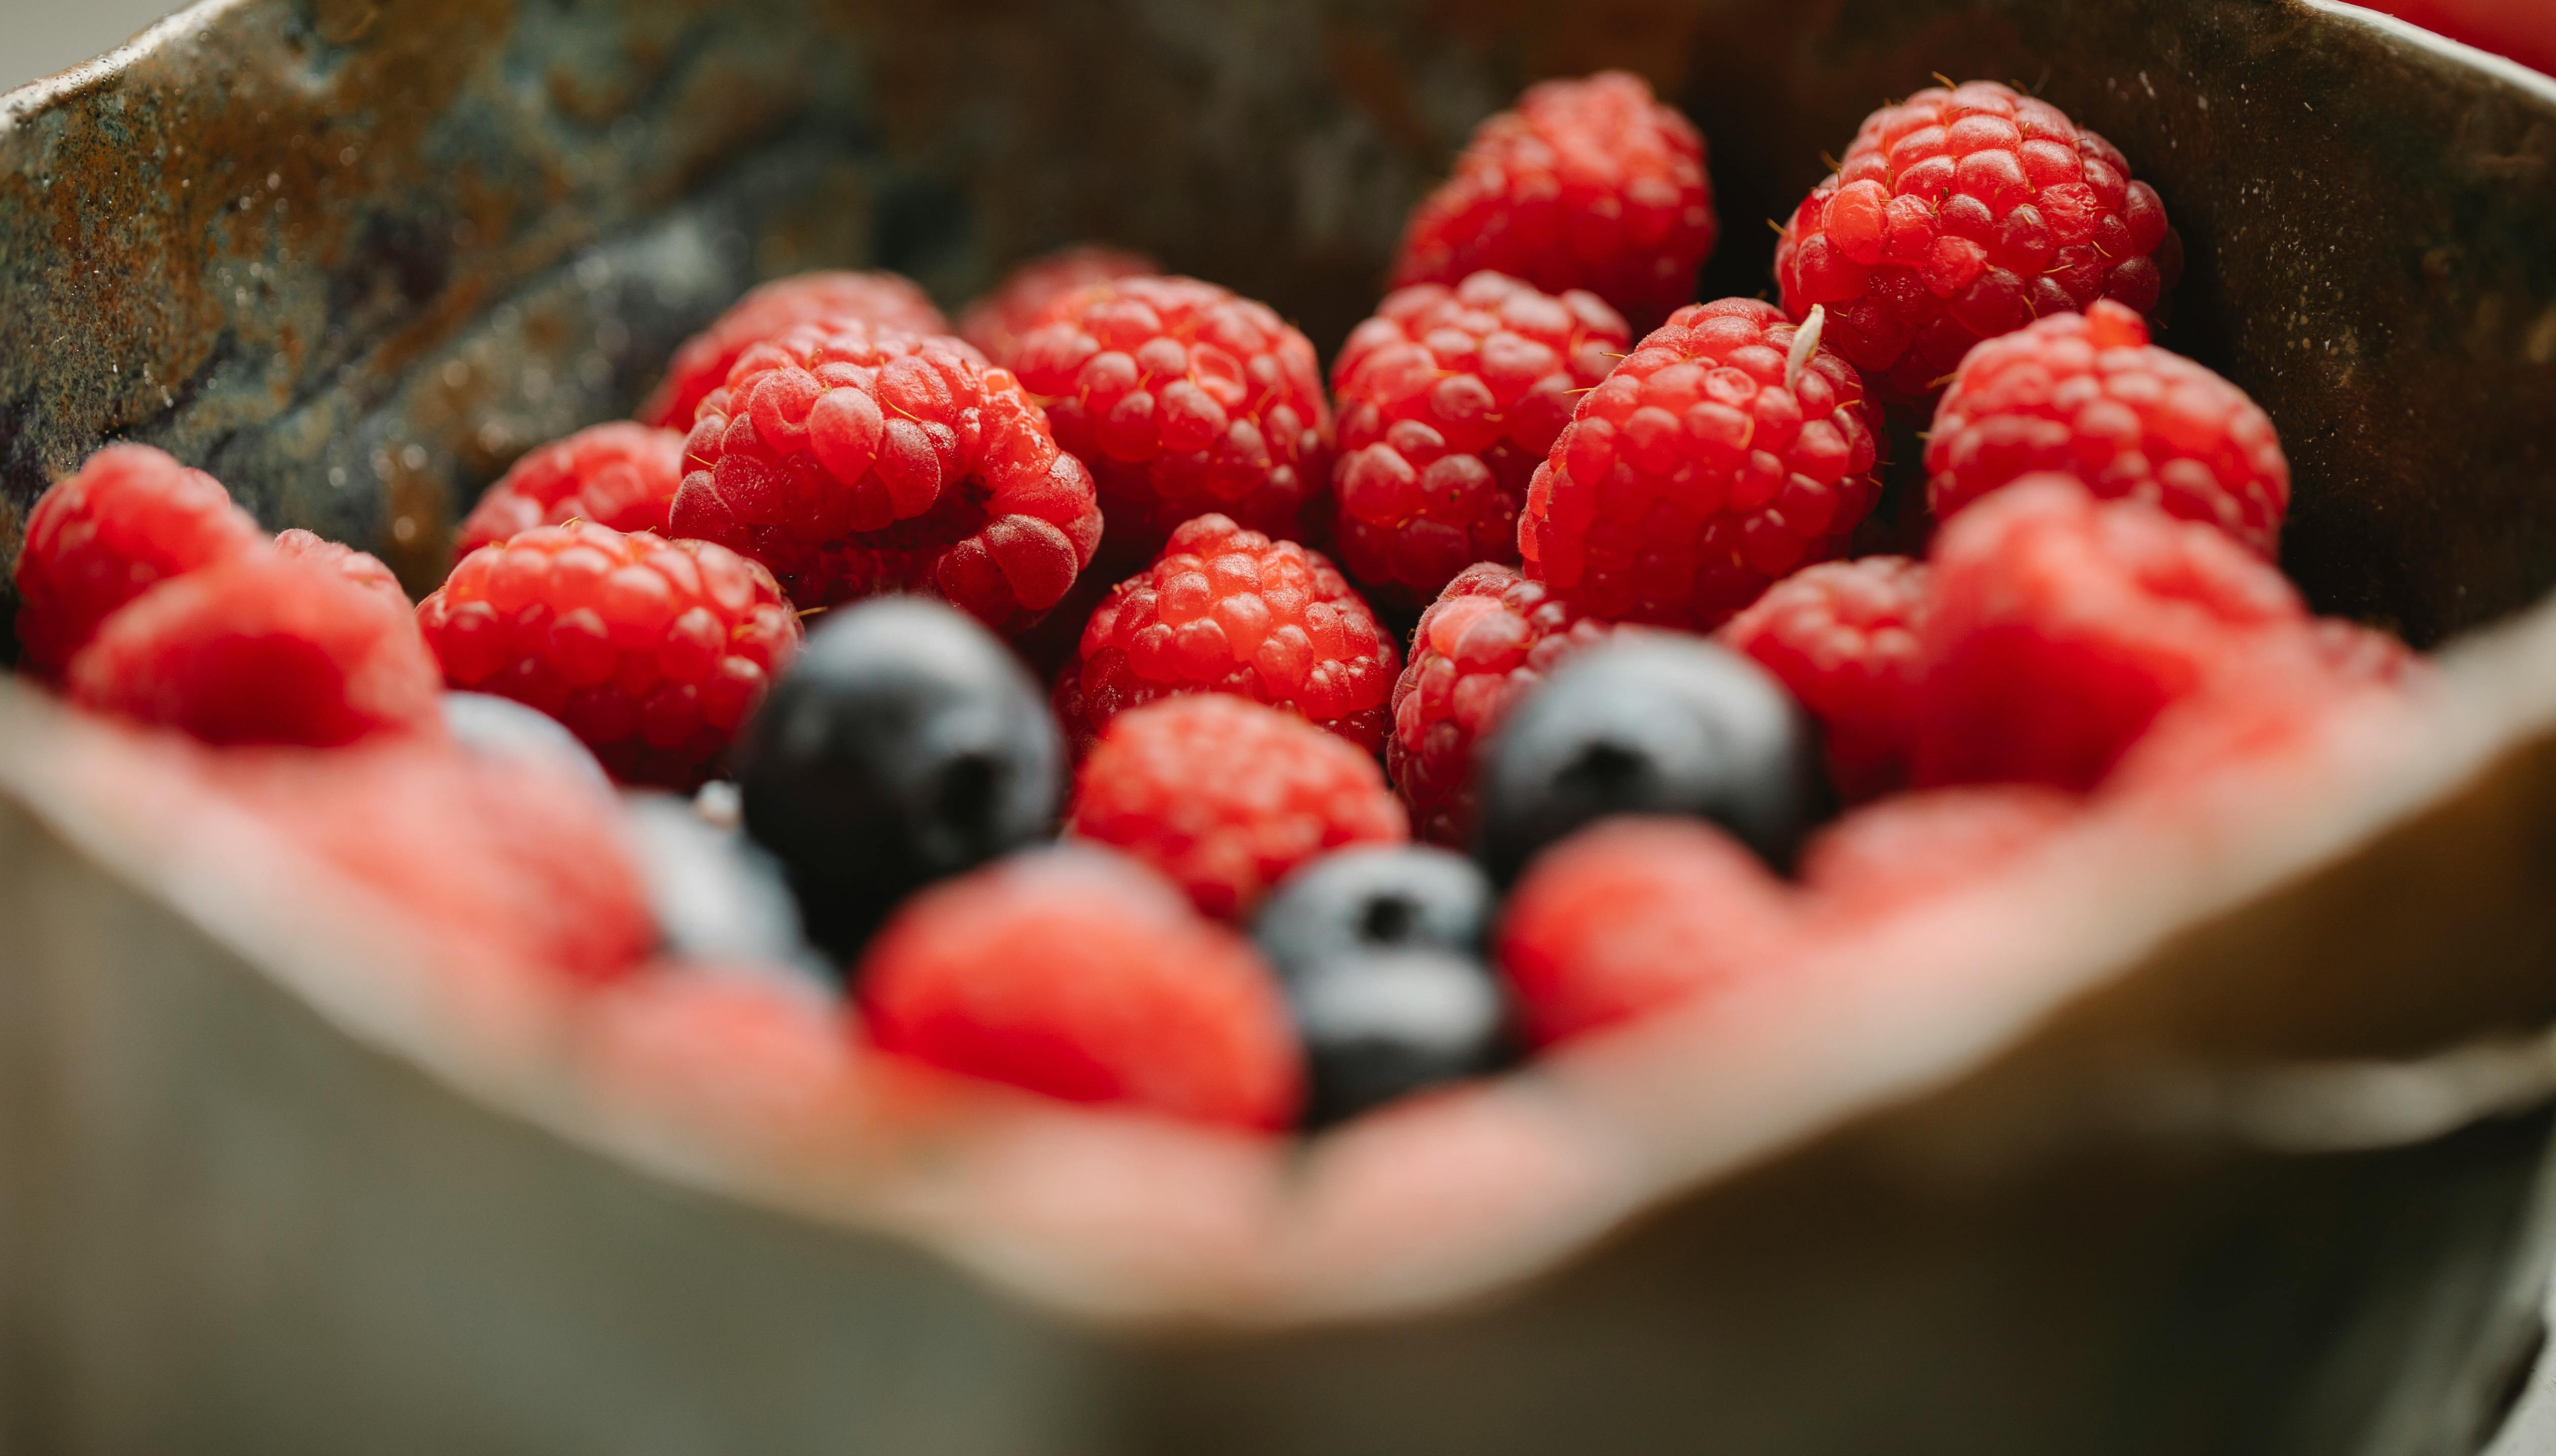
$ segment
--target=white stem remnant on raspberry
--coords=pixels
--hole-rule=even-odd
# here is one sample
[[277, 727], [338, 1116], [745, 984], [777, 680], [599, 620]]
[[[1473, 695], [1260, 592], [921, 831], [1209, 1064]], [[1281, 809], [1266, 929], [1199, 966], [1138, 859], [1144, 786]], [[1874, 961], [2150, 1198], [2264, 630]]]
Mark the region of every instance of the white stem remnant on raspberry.
[[1815, 305], [1806, 320], [1798, 327], [1788, 352], [1785, 379], [1788, 391], [1798, 390], [1801, 378], [1817, 349], [1824, 330], [1826, 314], [1824, 305]]

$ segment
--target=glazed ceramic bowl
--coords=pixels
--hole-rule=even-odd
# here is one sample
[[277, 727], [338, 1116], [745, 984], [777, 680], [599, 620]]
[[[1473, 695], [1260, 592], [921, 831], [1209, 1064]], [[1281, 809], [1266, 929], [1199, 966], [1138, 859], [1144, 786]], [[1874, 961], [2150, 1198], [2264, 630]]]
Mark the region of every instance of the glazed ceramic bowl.
[[937, 6], [208, 0], [99, 63], [0, 99], [0, 551], [39, 492], [104, 439], [146, 439], [215, 471], [262, 517], [369, 546], [427, 588], [473, 493], [527, 446], [630, 408], [674, 343], [756, 278], [823, 264], [904, 269], [953, 305], [1041, 247], [1102, 236], [1276, 303], [1328, 349], [1371, 304], [1403, 213], [1474, 122], [1535, 76], [1631, 66], [1707, 131], [1724, 233], [1707, 294], [1763, 289], [1769, 234], [1866, 109], [1941, 72], [2015, 79], [2114, 140], [2163, 194], [2191, 260], [2165, 339], [2248, 388], [2280, 426], [2300, 481], [2283, 563], [2317, 603], [2442, 649], [2438, 679], [2087, 819], [2037, 858], [1825, 948], [1766, 989], [1582, 1044], [1515, 1075], [1287, 1146], [849, 1074], [805, 1126], [628, 1094], [553, 1003], [500, 977], [450, 974], [381, 906], [204, 788], [190, 752], [0, 687], [0, 1429], [24, 1451], [1689, 1452], [2468, 1452], [2484, 1447], [2533, 1379], [2550, 1225], [2539, 1189], [2544, 1055], [2523, 1036], [2556, 1011], [2556, 84], [2342, 6], [2301, 0], [1664, 0]]

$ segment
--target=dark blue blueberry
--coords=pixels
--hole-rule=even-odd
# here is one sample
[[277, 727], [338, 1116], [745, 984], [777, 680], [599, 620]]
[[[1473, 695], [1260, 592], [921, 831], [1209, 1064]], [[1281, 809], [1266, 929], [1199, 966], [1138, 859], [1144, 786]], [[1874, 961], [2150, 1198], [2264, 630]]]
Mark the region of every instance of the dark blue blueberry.
[[1591, 822], [1615, 814], [1686, 815], [1719, 824], [1780, 870], [1788, 870], [1803, 840], [1833, 809], [1815, 725], [1778, 682], [1747, 658], [1699, 636], [1629, 631], [1569, 659], [1510, 712], [1487, 745], [1478, 769], [1479, 855], [1496, 881], [1508, 884], [1540, 850]]
[[1496, 901], [1481, 869], [1463, 857], [1426, 846], [1352, 848], [1316, 860], [1287, 878], [1264, 902], [1252, 925], [1253, 938], [1279, 975], [1305, 1046], [1310, 1077], [1308, 1122], [1318, 1127], [1434, 1084], [1495, 1071], [1512, 1058], [1504, 994], [1483, 954]]
[[1305, 1047], [1309, 1077], [1307, 1125], [1321, 1127], [1430, 1086], [1496, 1071], [1512, 1058], [1505, 999], [1493, 976], [1480, 959], [1435, 947], [1353, 953], [1304, 970], [1285, 983], [1289, 1002]]
[[973, 619], [943, 603], [919, 597], [889, 597], [836, 609], [825, 615], [738, 742], [736, 773], [745, 831], [779, 858], [798, 896], [809, 936], [839, 961], [847, 962], [896, 903], [914, 889], [1051, 834], [1057, 817], [1066, 773], [1062, 740], [1038, 686], [1005, 647]]
[[1467, 858], [1432, 846], [1353, 847], [1316, 859], [1289, 876], [1267, 896], [1253, 921], [1251, 935], [1281, 976], [1357, 953], [1424, 946], [1478, 957], [1486, 941], [1496, 896], [1479, 868]]

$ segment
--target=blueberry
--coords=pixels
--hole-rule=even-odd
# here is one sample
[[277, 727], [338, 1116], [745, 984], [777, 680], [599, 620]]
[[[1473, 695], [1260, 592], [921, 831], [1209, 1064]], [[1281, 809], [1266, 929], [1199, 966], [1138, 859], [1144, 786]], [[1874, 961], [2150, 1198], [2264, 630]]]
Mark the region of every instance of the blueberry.
[[829, 964], [805, 941], [799, 909], [777, 860], [732, 828], [723, 828], [704, 817], [691, 800], [658, 792], [634, 791], [624, 795], [626, 833], [666, 951], [724, 968], [765, 967], [828, 975]]
[[1426, 947], [1471, 956], [1481, 954], [1494, 906], [1494, 893], [1478, 867], [1467, 858], [1428, 846], [1362, 846], [1320, 857], [1286, 878], [1263, 903], [1250, 933], [1282, 978], [1358, 952]]
[[560, 722], [529, 706], [497, 695], [469, 692], [447, 692], [441, 696], [441, 713], [447, 731], [456, 742], [473, 753], [524, 760], [560, 768], [609, 793], [611, 781], [585, 744]]
[[1305, 1046], [1311, 1082], [1308, 1122], [1326, 1125], [1429, 1085], [1494, 1071], [1511, 1058], [1505, 998], [1482, 955], [1495, 902], [1488, 882], [1472, 861], [1439, 849], [1399, 846], [1350, 849], [1317, 860], [1282, 882], [1255, 916], [1251, 934], [1281, 979]]
[[975, 620], [945, 604], [920, 597], [888, 597], [828, 613], [739, 740], [736, 772], [745, 830], [783, 861], [812, 940], [844, 963], [909, 891], [1051, 834], [1056, 820], [1066, 771], [1061, 737], [1037, 685], [1014, 657]]
[[1355, 953], [1319, 964], [1290, 979], [1286, 989], [1307, 1056], [1310, 1090], [1305, 1121], [1314, 1127], [1330, 1125], [1428, 1086], [1495, 1071], [1511, 1059], [1505, 1000], [1492, 975], [1479, 959], [1431, 946]]
[[1779, 870], [1788, 870], [1804, 838], [1835, 806], [1821, 763], [1816, 726], [1778, 682], [1747, 658], [1701, 637], [1630, 630], [1569, 659], [1511, 711], [1487, 744], [1478, 768], [1479, 855], [1495, 879], [1508, 884], [1538, 851], [1595, 820], [1616, 814], [1688, 815], [1719, 824]]

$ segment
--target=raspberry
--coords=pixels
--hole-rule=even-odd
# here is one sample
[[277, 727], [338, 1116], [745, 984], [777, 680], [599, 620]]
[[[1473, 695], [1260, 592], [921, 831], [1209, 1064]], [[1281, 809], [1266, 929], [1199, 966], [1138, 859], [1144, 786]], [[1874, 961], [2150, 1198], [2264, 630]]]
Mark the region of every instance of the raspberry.
[[57, 676], [108, 615], [161, 581], [252, 551], [263, 538], [254, 520], [234, 505], [220, 482], [149, 446], [114, 445], [94, 453], [77, 472], [48, 489], [29, 514], [14, 578], [19, 600], [16, 624], [25, 667], [42, 676]]
[[2231, 779], [2248, 786], [2286, 775], [2295, 781], [2303, 766], [2332, 762], [2332, 734], [2356, 713], [2388, 704], [2428, 675], [2425, 661], [2384, 635], [2345, 623], [2318, 619], [2300, 631], [2272, 633], [2194, 694], [2165, 708], [2103, 783], [2104, 794], [2135, 798], [2213, 793], [2212, 783]]
[[290, 528], [274, 536], [271, 545], [276, 555], [303, 560], [332, 571], [356, 585], [373, 592], [405, 613], [412, 605], [393, 572], [376, 557], [300, 528]]
[[1494, 114], [1477, 126], [1451, 177], [1419, 204], [1410, 218], [1392, 273], [1393, 286], [1458, 280], [1484, 268], [1508, 274], [1551, 293], [1587, 288], [1646, 329], [1692, 299], [1697, 273], [1718, 235], [1701, 135], [1682, 114], [1656, 100], [1646, 80], [1625, 71], [1606, 71], [1579, 79], [1548, 80], [1527, 88], [1514, 110]]
[[1344, 571], [1381, 599], [1419, 605], [1469, 564], [1517, 561], [1516, 517], [1530, 477], [1570, 419], [1580, 393], [1601, 381], [1630, 344], [1622, 319], [1592, 293], [1575, 290], [1556, 298], [1496, 273], [1479, 272], [1453, 289], [1433, 282], [1398, 290], [1350, 334], [1334, 367], [1341, 453], [1335, 466], [1336, 538]]
[[1291, 716], [1221, 693], [1168, 699], [1115, 717], [1080, 769], [1069, 829], [1083, 839], [1110, 846], [1156, 867], [1187, 891], [1203, 912], [1231, 920], [1248, 915], [1265, 892], [1294, 868], [1343, 845], [1371, 842], [1398, 843], [1408, 839], [1408, 822], [1371, 755]]
[[256, 551], [162, 583], [112, 614], [73, 660], [67, 675], [70, 700], [84, 707], [176, 728], [214, 744], [276, 743], [328, 748], [387, 731], [438, 730], [439, 675], [406, 610], [392, 607], [382, 593], [315, 561]]
[[2297, 594], [2278, 571], [2213, 527], [2176, 519], [2140, 501], [2101, 501], [2073, 477], [2040, 474], [2004, 487], [1944, 526], [1933, 552], [1933, 600], [1921, 630], [1927, 665], [1917, 721], [1914, 778], [1921, 785], [1981, 781], [2041, 782], [2082, 791], [2097, 784], [2164, 708], [2201, 690], [2276, 637], [2304, 640], [2308, 619]]
[[1393, 729], [1386, 745], [1386, 767], [1423, 840], [1468, 849], [1474, 835], [1474, 745], [1496, 726], [1503, 712], [1566, 656], [1607, 635], [1606, 624], [1583, 614], [1566, 598], [1502, 566], [1485, 563], [1461, 572], [1422, 615], [1413, 635], [1412, 656], [1393, 688]]
[[683, 433], [616, 421], [592, 427], [527, 453], [487, 489], [458, 529], [455, 550], [460, 556], [538, 525], [561, 525], [579, 518], [625, 532], [645, 530], [668, 535], [671, 504], [685, 474]]
[[1372, 752], [1381, 746], [1387, 725], [1386, 703], [1400, 660], [1394, 643], [1328, 560], [1296, 542], [1275, 542], [1220, 515], [1204, 515], [1180, 526], [1153, 567], [1117, 585], [1086, 624], [1078, 658], [1057, 679], [1054, 707], [1078, 757], [1118, 713], [1172, 695], [1212, 691], [1224, 692], [1295, 713]]
[[2427, 671], [2427, 661], [2394, 635], [2342, 618], [2321, 617], [2312, 622], [2303, 646], [2314, 661], [2342, 683], [2401, 687], [2420, 679]]
[[754, 563], [710, 542], [661, 538], [584, 523], [535, 528], [464, 558], [416, 615], [450, 687], [503, 695], [548, 713], [576, 733], [615, 776], [626, 782], [691, 787], [706, 777], [739, 726], [799, 647], [801, 625], [767, 573]]
[[992, 291], [969, 304], [958, 320], [957, 332], [996, 364], [1008, 366], [1021, 338], [1058, 300], [1085, 286], [1158, 273], [1155, 261], [1142, 255], [1102, 245], [1078, 244], [1028, 260], [1012, 269]]
[[643, 424], [686, 430], [695, 422], [700, 401], [726, 381], [733, 364], [751, 344], [774, 338], [805, 323], [844, 320], [870, 330], [916, 334], [946, 334], [949, 326], [943, 315], [913, 281], [889, 272], [823, 271], [798, 274], [752, 288], [701, 332], [678, 347], [664, 378], [635, 416]]
[[717, 542], [765, 564], [800, 607], [817, 607], [871, 595], [923, 592], [939, 595], [994, 627], [1019, 630], [1060, 599], [1090, 558], [1102, 528], [1088, 471], [1051, 438], [1045, 417], [1006, 370], [985, 368], [958, 339], [871, 333], [852, 326], [807, 325], [745, 350], [722, 387], [705, 396], [685, 452], [691, 467], [672, 510], [674, 532]]
[[1837, 555], [1877, 499], [1880, 420], [1853, 366], [1756, 300], [1726, 300], [1681, 309], [1586, 396], [1531, 484], [1518, 535], [1526, 576], [1571, 593], [1584, 609], [1607, 618], [1710, 630], [1798, 566]]
[[1805, 851], [1800, 874], [1812, 892], [1844, 915], [1874, 915], [1920, 903], [2003, 865], [2044, 841], [2080, 813], [2080, 801], [2070, 794], [2038, 785], [2003, 784], [1955, 787], [1894, 796], [1852, 813], [1822, 832]]
[[1312, 343], [1268, 308], [1214, 285], [1179, 277], [1138, 277], [1085, 287], [1059, 300], [1020, 341], [1014, 362], [1024, 387], [1045, 401], [1058, 443], [1091, 468], [1107, 524], [1106, 563], [1114, 570], [1143, 563], [1181, 522], [1205, 512], [1219, 512], [1276, 539], [1302, 536], [1310, 506], [1329, 481], [1331, 420]]
[[1794, 893], [1749, 851], [1714, 827], [1694, 820], [1629, 818], [1605, 821], [1564, 842], [1538, 859], [1510, 896], [1498, 933], [1498, 956], [1530, 1043], [1542, 1046], [1659, 1010], [1730, 983], [1779, 958], [1798, 929]]
[[2132, 180], [2121, 153], [2051, 105], [1991, 82], [1972, 82], [1950, 89], [1930, 88], [1866, 117], [1840, 170], [1819, 184], [1801, 203], [1777, 245], [1775, 269], [1785, 310], [1797, 318], [1824, 304], [1829, 312], [1829, 341], [1871, 379], [1875, 393], [1893, 404], [1926, 400], [1978, 341], [2019, 329], [2037, 316], [2085, 309], [2107, 296], [2143, 315], [2155, 312], [2181, 272], [2181, 245], [2152, 187]]
[[640, 878], [623, 850], [618, 803], [579, 778], [534, 760], [477, 754], [433, 739], [385, 739], [334, 754], [229, 754], [217, 770], [234, 793], [305, 847], [412, 916], [421, 943], [452, 952], [444, 963], [479, 964], [453, 944], [520, 960], [588, 986], [613, 981], [637, 967], [657, 938]]
[[2274, 558], [2290, 492], [2290, 470], [2269, 418], [2237, 387], [2194, 361], [2150, 345], [2145, 322], [2121, 304], [2099, 299], [2084, 316], [2060, 313], [1979, 346], [1965, 359], [1937, 409], [1926, 457], [1930, 508], [1943, 519], [2016, 477], [2038, 471], [2073, 472], [2102, 496], [2141, 498], [2179, 517], [2215, 525], [2267, 558]]
[[1845, 800], [1858, 801], [1894, 791], [1907, 783], [1910, 728], [1921, 670], [1919, 632], [1927, 597], [1928, 568], [1902, 557], [1877, 556], [1810, 566], [1779, 583], [1721, 629], [1723, 641], [1768, 668], [1820, 723], [1832, 778]]
[[1023, 854], [921, 893], [888, 924], [862, 959], [855, 978], [867, 1035], [877, 1047], [934, 1065], [1079, 1103], [1114, 1105], [1202, 1122], [1272, 1130], [1289, 1125], [1301, 1101], [1303, 1074], [1289, 1016], [1273, 977], [1244, 938], [1198, 915], [1186, 899], [1150, 871], [1104, 851], [1065, 848]]

